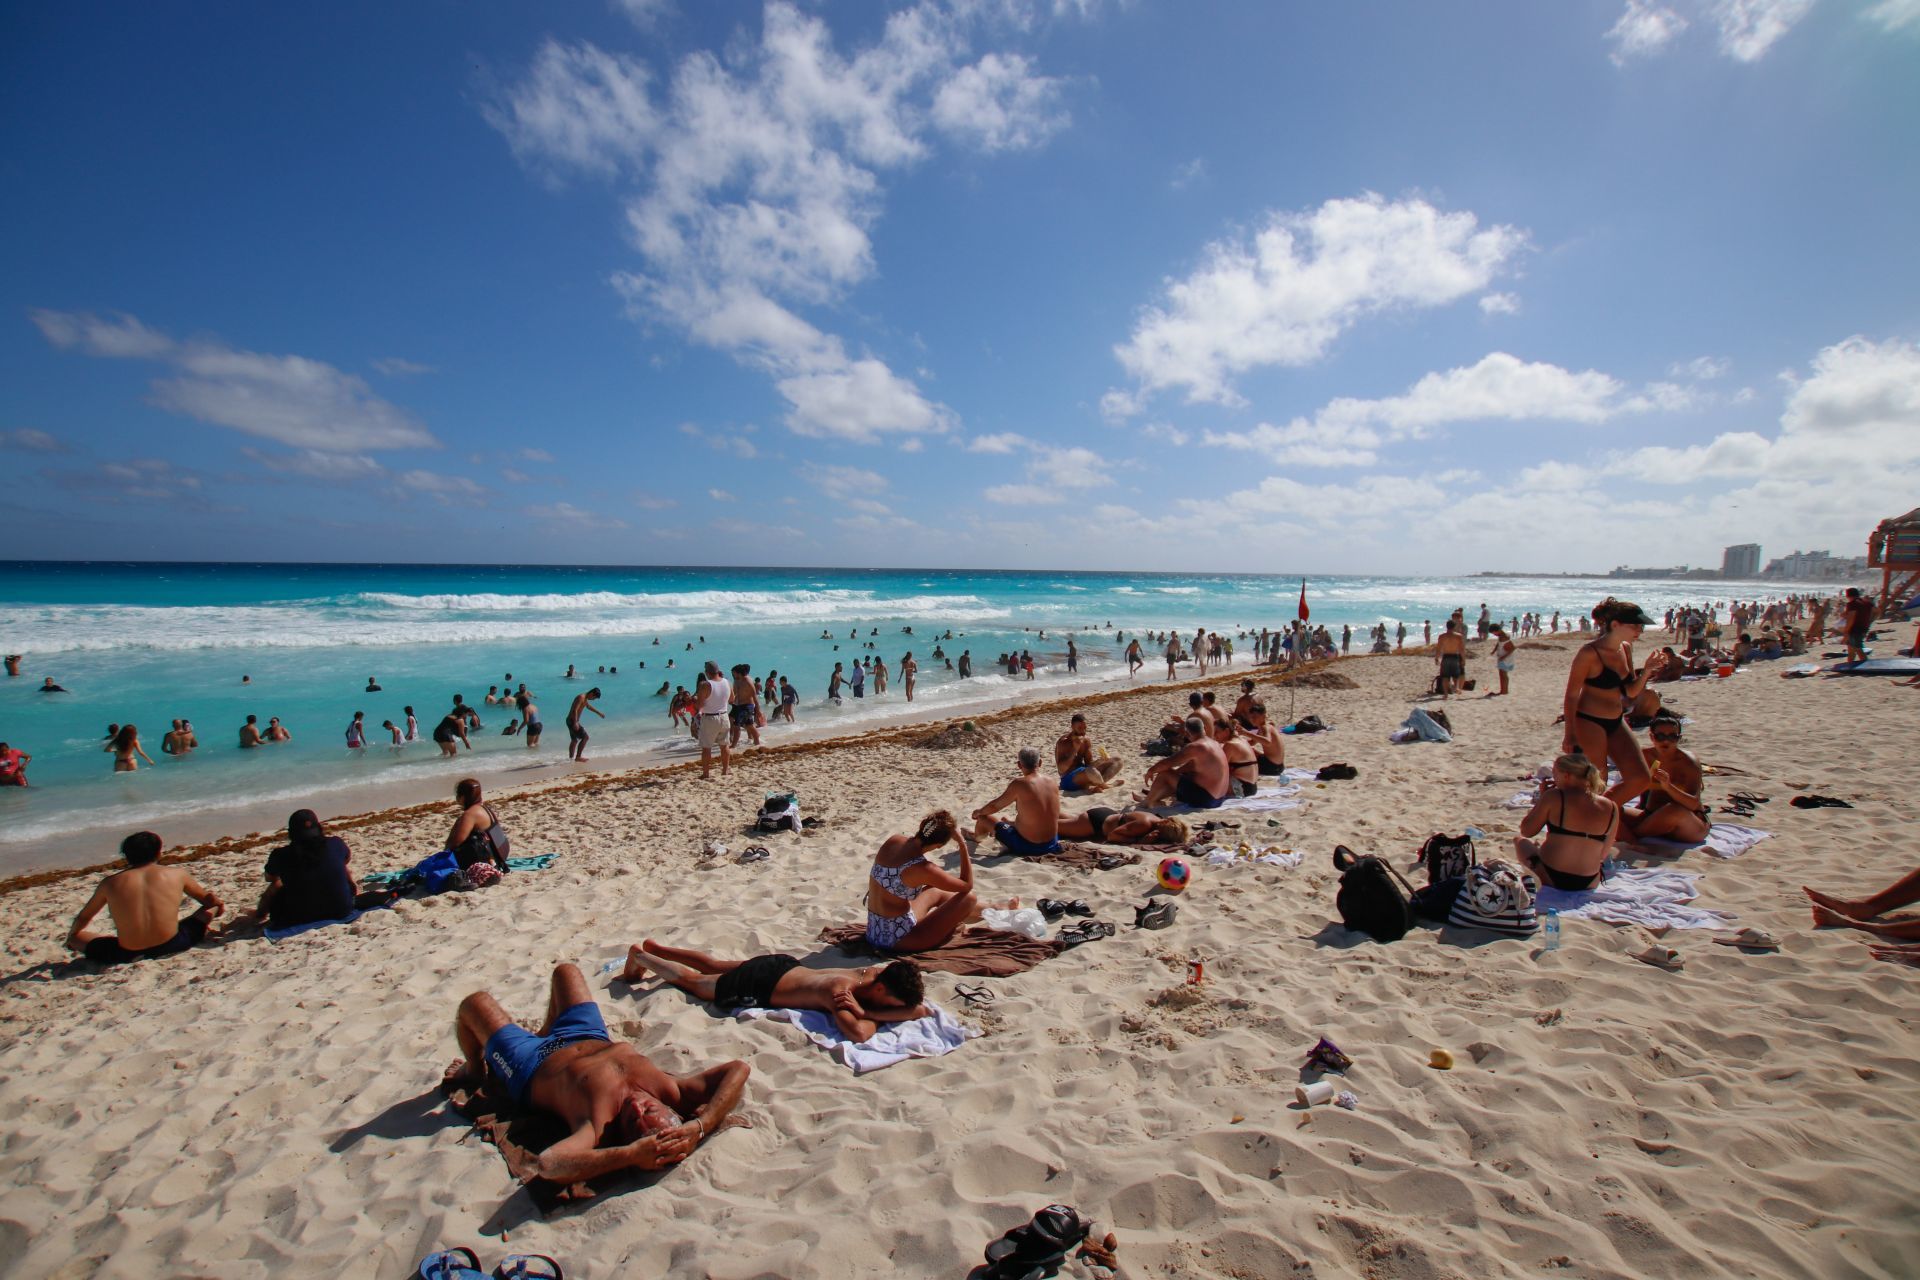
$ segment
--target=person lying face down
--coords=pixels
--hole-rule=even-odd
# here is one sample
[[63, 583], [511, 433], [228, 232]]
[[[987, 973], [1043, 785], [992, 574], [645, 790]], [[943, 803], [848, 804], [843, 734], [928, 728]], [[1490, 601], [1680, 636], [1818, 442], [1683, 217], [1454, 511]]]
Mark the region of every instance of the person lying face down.
[[906, 960], [854, 969], [807, 969], [792, 955], [767, 954], [740, 961], [725, 960], [691, 949], [670, 947], [650, 939], [630, 947], [623, 977], [632, 984], [652, 973], [694, 996], [731, 1008], [784, 1008], [814, 1010], [830, 1014], [841, 1033], [856, 1043], [871, 1039], [881, 1026], [927, 1016], [921, 973]]
[[570, 1135], [537, 1154], [538, 1177], [566, 1185], [624, 1169], [659, 1170], [680, 1162], [724, 1124], [742, 1098], [750, 1067], [737, 1059], [683, 1076], [670, 1076], [630, 1044], [612, 1040], [582, 972], [574, 964], [560, 964], [552, 972], [547, 1017], [538, 1033], [514, 1023], [490, 993], [474, 992], [459, 1004], [455, 1031], [463, 1057], [448, 1068], [448, 1080], [491, 1075], [517, 1104], [541, 1109], [561, 1119]]

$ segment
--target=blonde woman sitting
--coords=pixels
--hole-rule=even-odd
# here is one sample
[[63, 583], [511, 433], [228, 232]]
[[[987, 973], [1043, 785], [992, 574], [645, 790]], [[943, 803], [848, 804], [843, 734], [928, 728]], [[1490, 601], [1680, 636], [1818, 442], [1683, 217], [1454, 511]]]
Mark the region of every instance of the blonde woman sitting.
[[[1620, 830], [1620, 807], [1600, 794], [1604, 786], [1604, 774], [1583, 754], [1575, 752], [1559, 756], [1554, 762], [1552, 780], [1523, 819], [1514, 846], [1517, 859], [1544, 882], [1565, 892], [1596, 888], [1601, 881], [1601, 869]], [[1530, 839], [1544, 829], [1544, 839]]]

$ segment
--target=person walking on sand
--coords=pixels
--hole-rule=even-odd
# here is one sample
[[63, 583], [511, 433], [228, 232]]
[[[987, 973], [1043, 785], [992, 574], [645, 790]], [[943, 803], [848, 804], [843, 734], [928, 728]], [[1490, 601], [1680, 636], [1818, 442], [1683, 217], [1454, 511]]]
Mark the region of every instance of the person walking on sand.
[[[707, 660], [694, 692], [695, 715], [694, 732], [700, 748], [702, 780], [710, 780], [712, 756], [716, 749], [720, 753], [722, 778], [729, 776], [731, 753], [727, 742], [729, 687], [715, 660]], [[835, 675], [839, 674], [840, 664], [836, 664]]]
[[1868, 655], [1865, 646], [1875, 613], [1875, 606], [1872, 598], [1855, 587], [1847, 587], [1843, 604], [1845, 633], [1846, 663], [1850, 664], [1865, 661]]
[[113, 767], [115, 772], [129, 772], [138, 770], [135, 755], [150, 766], [154, 763], [141, 747], [137, 727], [130, 723], [123, 726], [104, 750], [112, 752], [115, 758]]
[[582, 716], [589, 712], [601, 718], [606, 718], [593, 704], [600, 696], [601, 690], [596, 686], [574, 697], [565, 722], [569, 731], [569, 758], [577, 762], [586, 762], [588, 758], [584, 755], [589, 737], [582, 721]]
[[1465, 672], [1465, 655], [1466, 639], [1463, 628], [1450, 618], [1439, 641], [1434, 647], [1434, 654], [1438, 669], [1438, 682], [1443, 699], [1449, 698], [1460, 689]]
[[1509, 685], [1510, 676], [1514, 669], [1513, 655], [1517, 647], [1503, 626], [1496, 624], [1489, 629], [1496, 642], [1493, 649], [1499, 686], [1497, 691], [1490, 691], [1486, 697], [1504, 696], [1510, 692]]
[[[162, 844], [159, 834], [142, 830], [123, 839], [120, 852], [128, 867], [103, 879], [74, 921], [64, 944], [97, 964], [114, 965], [171, 955], [187, 950], [208, 935], [214, 918], [225, 910], [224, 902], [181, 867], [158, 865]], [[103, 908], [108, 911], [117, 931], [111, 935], [93, 932], [88, 927]], [[194, 898], [200, 908], [183, 920], [177, 916], [182, 897]]]
[[918, 665], [911, 651], [906, 651], [900, 665], [906, 700], [910, 703], [914, 700], [917, 682]]

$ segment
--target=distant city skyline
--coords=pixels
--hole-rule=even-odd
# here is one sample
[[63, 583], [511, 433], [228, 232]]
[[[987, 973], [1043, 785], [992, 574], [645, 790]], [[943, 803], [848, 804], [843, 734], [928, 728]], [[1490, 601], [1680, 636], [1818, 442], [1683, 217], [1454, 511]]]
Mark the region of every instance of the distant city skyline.
[[1499, 0], [1480, 6], [1171, 6], [1100, 0], [923, 0], [886, 7], [614, 0], [553, 8], [479, 0], [450, 9], [348, 2], [316, 9], [209, 3], [189, 22], [152, 5], [16, 7], [6, 19], [0, 251], [0, 508], [15, 558], [757, 565], [1431, 574], [1672, 564], [1744, 541], [1857, 556], [1874, 525], [1920, 495], [1920, 76], [1920, 5], [1799, 0]]

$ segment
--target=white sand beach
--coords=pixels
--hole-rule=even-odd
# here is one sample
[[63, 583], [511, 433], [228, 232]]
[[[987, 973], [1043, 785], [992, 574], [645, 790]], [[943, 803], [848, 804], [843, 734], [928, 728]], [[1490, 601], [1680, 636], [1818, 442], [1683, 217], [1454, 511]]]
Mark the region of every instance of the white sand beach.
[[[553, 1254], [574, 1278], [960, 1276], [999, 1234], [1050, 1202], [1069, 1203], [1119, 1234], [1120, 1275], [1220, 1277], [1911, 1276], [1920, 1233], [1908, 1144], [1920, 1115], [1913, 970], [1870, 960], [1864, 934], [1812, 928], [1802, 883], [1849, 895], [1879, 888], [1920, 862], [1910, 734], [1920, 692], [1875, 679], [1780, 680], [1767, 663], [1722, 680], [1664, 686], [1701, 761], [1742, 772], [1708, 779], [1710, 803], [1741, 789], [1772, 797], [1750, 821], [1773, 836], [1734, 861], [1687, 853], [1674, 864], [1700, 877], [1696, 904], [1781, 937], [1777, 955], [1712, 945], [1707, 929], [1667, 932], [1686, 968], [1667, 973], [1631, 958], [1653, 940], [1643, 928], [1569, 919], [1562, 947], [1423, 928], [1386, 946], [1339, 927], [1329, 853], [1338, 842], [1407, 867], [1428, 834], [1482, 828], [1481, 857], [1505, 856], [1520, 813], [1501, 806], [1558, 746], [1557, 715], [1572, 641], [1523, 644], [1512, 697], [1452, 701], [1452, 745], [1387, 742], [1433, 671], [1428, 656], [1365, 657], [1334, 665], [1356, 689], [1298, 689], [1292, 717], [1318, 713], [1334, 731], [1288, 739], [1290, 765], [1354, 764], [1357, 780], [1306, 785], [1302, 809], [1240, 816], [1239, 837], [1304, 852], [1302, 868], [1198, 866], [1172, 928], [1138, 932], [1131, 915], [1153, 884], [1153, 861], [1104, 873], [985, 857], [981, 896], [1084, 898], [1120, 930], [990, 986], [997, 1001], [969, 1010], [947, 974], [928, 975], [928, 996], [985, 1033], [951, 1054], [857, 1077], [786, 1025], [736, 1021], [670, 988], [610, 980], [600, 967], [648, 935], [729, 955], [814, 951], [822, 927], [859, 921], [867, 863], [879, 843], [936, 806], [963, 813], [999, 791], [1018, 745], [1049, 746], [1066, 724], [1062, 704], [982, 718], [998, 742], [981, 750], [924, 750], [921, 728], [741, 758], [730, 780], [702, 783], [690, 766], [493, 795], [519, 854], [556, 853], [557, 865], [479, 891], [443, 894], [275, 944], [255, 936], [113, 971], [64, 964], [59, 942], [92, 879], [59, 879], [10, 893], [0, 1020], [0, 1249], [14, 1278], [403, 1276], [436, 1247]], [[522, 1021], [538, 1022], [553, 964], [585, 967], [612, 1030], [673, 1071], [740, 1057], [753, 1068], [739, 1127], [716, 1135], [678, 1167], [545, 1218], [436, 1092], [461, 997], [488, 988]], [[438, 848], [453, 814], [449, 803], [340, 826], [361, 871], [406, 866]], [[1141, 741], [1183, 700], [1146, 672], [1136, 692], [1085, 700], [1096, 742], [1142, 773]], [[1303, 1054], [1323, 1035], [1350, 1054], [1357, 1110], [1294, 1105]], [[207, 856], [195, 873], [236, 906], [256, 896], [266, 845]], [[792, 789], [823, 823], [804, 834], [745, 835], [763, 792]], [[773, 850], [751, 865], [701, 856], [707, 840]], [[1802, 790], [1849, 799], [1852, 809], [1789, 807]], [[1285, 715], [1290, 693], [1260, 671], [1261, 695]], [[1244, 662], [1206, 681], [1230, 703]], [[1183, 984], [1192, 957], [1204, 958], [1205, 982]], [[1433, 1048], [1452, 1052], [1452, 1071], [1427, 1066]]]

